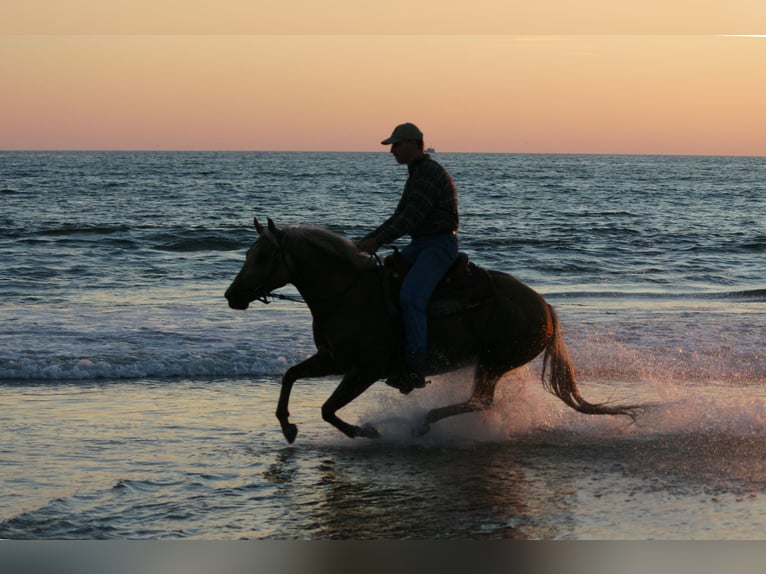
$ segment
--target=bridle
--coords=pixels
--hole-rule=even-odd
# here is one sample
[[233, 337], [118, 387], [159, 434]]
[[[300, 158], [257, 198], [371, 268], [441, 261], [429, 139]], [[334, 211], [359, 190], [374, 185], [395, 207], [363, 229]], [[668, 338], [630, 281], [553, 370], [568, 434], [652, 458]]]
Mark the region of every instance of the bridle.
[[[276, 299], [306, 304], [305, 298], [276, 293], [272, 290], [262, 295], [258, 296], [253, 299], [267, 305]], [[289, 276], [291, 275], [290, 269], [287, 262], [287, 258], [284, 253], [284, 249], [278, 243], [274, 243], [277, 251], [280, 255], [283, 264]], [[351, 282], [347, 288], [340, 293], [327, 297], [327, 300], [334, 298], [343, 298], [349, 290], [354, 286], [356, 282]], [[374, 259], [378, 268], [383, 268], [383, 263], [377, 254], [370, 254], [370, 260]], [[276, 258], [273, 258], [271, 264], [272, 268], [267, 275], [272, 273]], [[257, 292], [260, 286], [256, 286], [253, 291]]]

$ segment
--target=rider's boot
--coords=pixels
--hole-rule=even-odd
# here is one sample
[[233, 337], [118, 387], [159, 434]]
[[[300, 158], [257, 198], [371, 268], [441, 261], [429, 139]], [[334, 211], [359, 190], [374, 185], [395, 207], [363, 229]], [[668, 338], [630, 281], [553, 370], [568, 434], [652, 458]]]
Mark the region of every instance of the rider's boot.
[[424, 360], [420, 360], [412, 364], [404, 363], [398, 372], [388, 377], [386, 381], [387, 384], [396, 388], [403, 394], [407, 394], [415, 389], [424, 387], [431, 382], [425, 379], [425, 375]]

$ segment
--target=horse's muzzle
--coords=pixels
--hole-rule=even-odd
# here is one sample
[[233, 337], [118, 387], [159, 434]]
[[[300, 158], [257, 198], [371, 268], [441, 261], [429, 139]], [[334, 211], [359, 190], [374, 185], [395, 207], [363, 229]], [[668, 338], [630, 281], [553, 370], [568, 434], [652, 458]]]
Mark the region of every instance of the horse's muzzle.
[[249, 302], [245, 301], [239, 301], [229, 300], [228, 303], [230, 308], [237, 310], [246, 310], [249, 306]]
[[224, 295], [228, 302], [230, 308], [238, 310], [246, 310], [249, 306], [250, 302], [249, 298], [240, 293], [237, 293], [230, 287], [225, 293]]

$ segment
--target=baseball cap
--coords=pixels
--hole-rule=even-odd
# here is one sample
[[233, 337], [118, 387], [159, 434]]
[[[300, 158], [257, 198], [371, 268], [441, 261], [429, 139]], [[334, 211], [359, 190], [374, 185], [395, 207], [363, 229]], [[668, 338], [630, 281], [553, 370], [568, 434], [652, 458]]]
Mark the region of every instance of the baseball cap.
[[390, 137], [382, 141], [381, 144], [386, 145], [397, 143], [408, 140], [423, 140], [423, 134], [418, 127], [413, 124], [408, 122], [396, 126]]

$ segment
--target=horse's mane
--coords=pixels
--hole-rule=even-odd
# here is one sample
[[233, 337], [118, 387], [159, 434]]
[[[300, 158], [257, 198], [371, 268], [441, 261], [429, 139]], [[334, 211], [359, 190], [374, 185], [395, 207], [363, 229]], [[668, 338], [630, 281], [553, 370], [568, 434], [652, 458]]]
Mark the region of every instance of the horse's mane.
[[288, 241], [305, 241], [321, 249], [326, 252], [350, 263], [354, 266], [361, 269], [368, 268], [373, 268], [377, 266], [375, 259], [368, 254], [360, 252], [354, 243], [347, 238], [321, 227], [308, 225], [291, 225], [284, 228], [284, 238]]

